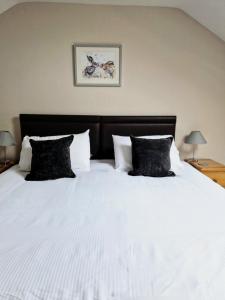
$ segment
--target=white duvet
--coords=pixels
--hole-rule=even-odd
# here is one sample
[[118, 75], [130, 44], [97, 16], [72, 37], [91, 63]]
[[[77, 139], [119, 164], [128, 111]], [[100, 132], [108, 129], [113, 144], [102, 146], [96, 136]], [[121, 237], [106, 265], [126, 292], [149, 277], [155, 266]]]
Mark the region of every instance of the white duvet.
[[158, 300], [164, 299], [178, 300], [221, 300], [225, 299], [225, 190], [184, 162], [180, 175], [175, 177], [161, 178], [132, 177], [123, 172], [114, 171], [112, 164], [92, 161], [91, 172], [79, 173], [76, 179], [63, 179], [41, 182], [26, 182], [24, 178], [25, 174], [18, 171], [17, 166], [0, 175], [0, 299], [15, 300]]

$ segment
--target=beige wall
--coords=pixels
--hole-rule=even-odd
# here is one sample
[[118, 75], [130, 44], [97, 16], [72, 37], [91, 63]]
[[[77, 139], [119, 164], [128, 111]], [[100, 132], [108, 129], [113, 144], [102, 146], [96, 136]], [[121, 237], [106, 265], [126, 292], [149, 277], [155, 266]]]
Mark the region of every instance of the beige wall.
[[[181, 149], [183, 156], [190, 156], [190, 147], [182, 144], [184, 136], [194, 129], [202, 131], [208, 141], [207, 145], [199, 146], [199, 157], [211, 157], [225, 163], [225, 43], [178, 9], [139, 7], [92, 6], [66, 4], [50, 4], [34, 3], [19, 5], [0, 15], [0, 129], [12, 130], [16, 135], [17, 141], [20, 141], [17, 117], [19, 113], [95, 114], [136, 115], [161, 115], [174, 114], [178, 116], [176, 142]], [[74, 87], [73, 82], [72, 53], [72, 45], [76, 42], [99, 43], [121, 43], [123, 47], [122, 87], [118, 88], [88, 87]]]

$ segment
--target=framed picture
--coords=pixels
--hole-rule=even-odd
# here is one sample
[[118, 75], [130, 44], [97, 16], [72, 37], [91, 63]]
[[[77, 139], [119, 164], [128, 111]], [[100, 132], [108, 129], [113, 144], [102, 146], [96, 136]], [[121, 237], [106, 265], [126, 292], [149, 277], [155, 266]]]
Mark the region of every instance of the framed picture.
[[121, 45], [117, 45], [83, 44], [74, 44], [74, 61], [75, 83], [76, 86], [112, 86], [116, 87], [121, 86], [121, 54], [122, 50]]

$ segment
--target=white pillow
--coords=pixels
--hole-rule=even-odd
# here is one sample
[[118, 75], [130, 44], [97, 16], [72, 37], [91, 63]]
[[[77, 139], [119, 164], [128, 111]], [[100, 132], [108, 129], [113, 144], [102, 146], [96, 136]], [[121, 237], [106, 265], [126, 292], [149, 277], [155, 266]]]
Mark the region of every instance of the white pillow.
[[[83, 133], [77, 134], [73, 134], [74, 138], [72, 143], [70, 147], [71, 166], [74, 171], [90, 171], [90, 146], [89, 129]], [[59, 135], [57, 136], [48, 136], [44, 137], [34, 136], [25, 136], [22, 143], [22, 149], [21, 149], [19, 165], [20, 169], [24, 171], [31, 171], [32, 149], [30, 143], [30, 139], [38, 141], [49, 140], [53, 140], [69, 136], [70, 135]]]
[[[132, 158], [131, 141], [129, 136], [123, 136], [113, 135], [114, 152], [115, 158], [115, 168], [122, 171], [128, 171], [132, 170]], [[175, 144], [174, 139], [173, 140], [170, 151], [171, 169], [171, 170], [175, 172], [179, 172], [179, 168], [182, 166], [179, 155], [179, 151], [177, 149]], [[171, 135], [156, 135], [152, 136], [143, 136], [140, 138], [151, 139], [159, 139], [164, 138], [171, 137]]]

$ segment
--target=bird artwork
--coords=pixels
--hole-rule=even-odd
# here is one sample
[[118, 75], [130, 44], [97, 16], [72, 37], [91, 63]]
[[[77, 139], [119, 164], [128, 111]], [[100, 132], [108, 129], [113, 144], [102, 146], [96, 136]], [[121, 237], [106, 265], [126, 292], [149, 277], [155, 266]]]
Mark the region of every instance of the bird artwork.
[[115, 65], [113, 61], [99, 62], [95, 61], [95, 60], [92, 55], [87, 55], [86, 57], [89, 64], [85, 67], [83, 72], [83, 76], [87, 78], [112, 78], [114, 77], [115, 69]]

